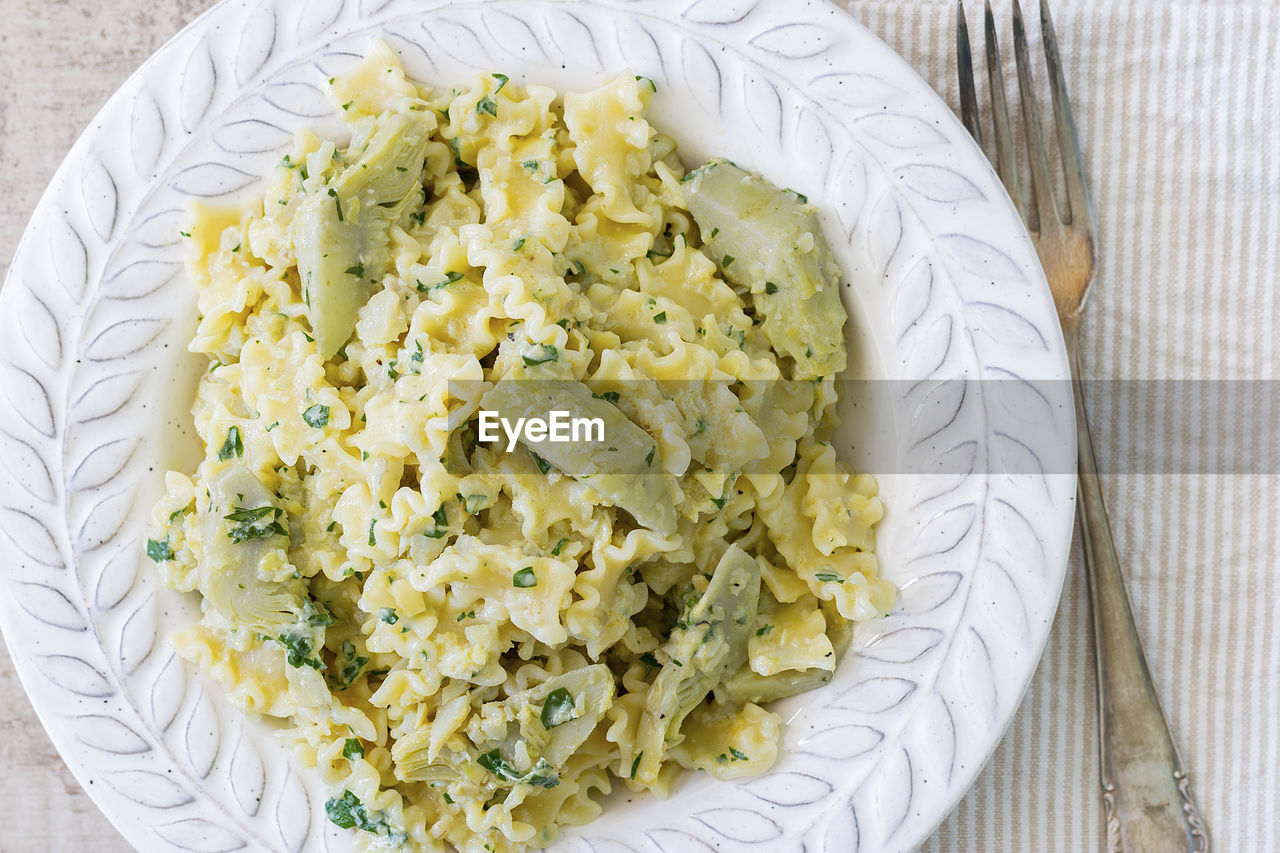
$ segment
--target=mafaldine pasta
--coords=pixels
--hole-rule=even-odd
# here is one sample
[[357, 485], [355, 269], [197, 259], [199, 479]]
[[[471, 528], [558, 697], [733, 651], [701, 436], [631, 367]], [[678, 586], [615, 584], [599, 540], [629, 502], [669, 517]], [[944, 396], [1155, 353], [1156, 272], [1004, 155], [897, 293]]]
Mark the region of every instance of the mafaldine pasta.
[[301, 131], [255, 203], [235, 208], [194, 207], [185, 242], [200, 315], [190, 349], [209, 358], [191, 410], [205, 456], [194, 472], [168, 472], [147, 551], [170, 586], [202, 595], [202, 618], [173, 641], [244, 713], [278, 719], [281, 734], [332, 788], [325, 812], [366, 850], [513, 851], [550, 844], [560, 826], [590, 822], [614, 786], [665, 797], [683, 769], [729, 780], [766, 772], [777, 759], [782, 721], [766, 704], [828, 682], [857, 622], [885, 616], [896, 593], [878, 573], [873, 528], [884, 512], [872, 478], [845, 470], [830, 443], [845, 348], [839, 273], [806, 199], [722, 159], [685, 173], [673, 142], [645, 120], [655, 84], [627, 73], [585, 93], [563, 93], [489, 73], [451, 91], [412, 83], [387, 47], [375, 44], [358, 67], [326, 84], [351, 138], [343, 145]]

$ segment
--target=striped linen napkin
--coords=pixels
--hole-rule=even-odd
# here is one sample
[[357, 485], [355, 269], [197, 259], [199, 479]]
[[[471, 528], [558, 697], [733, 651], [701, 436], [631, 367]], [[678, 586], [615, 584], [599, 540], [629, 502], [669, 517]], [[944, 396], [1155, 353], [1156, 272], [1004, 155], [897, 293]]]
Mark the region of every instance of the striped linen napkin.
[[[1087, 397], [1109, 510], [1148, 662], [1216, 851], [1280, 851], [1280, 558], [1280, 447], [1259, 437], [1258, 426], [1280, 422], [1280, 314], [1280, 25], [1273, 2], [1131, 0], [1113, 3], [1054, 0], [1052, 8], [1099, 224], [1099, 266], [1081, 334]], [[1094, 676], [1087, 593], [1077, 544], [1048, 647], [1025, 701], [989, 765], [923, 851], [1022, 851], [1075, 853], [1103, 848]], [[958, 111], [953, 0], [852, 0], [849, 12], [902, 55]], [[1011, 97], [1015, 83], [1009, 1], [994, 4]], [[1035, 0], [1025, 5], [1041, 92], [1047, 96]], [[982, 5], [972, 0], [967, 14], [975, 55], [981, 61]]]

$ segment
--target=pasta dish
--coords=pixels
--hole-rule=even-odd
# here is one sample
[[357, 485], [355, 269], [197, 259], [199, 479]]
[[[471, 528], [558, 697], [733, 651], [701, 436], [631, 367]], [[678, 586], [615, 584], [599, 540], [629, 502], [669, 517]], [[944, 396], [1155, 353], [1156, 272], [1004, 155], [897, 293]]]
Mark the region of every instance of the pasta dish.
[[559, 826], [585, 823], [600, 813], [599, 796], [619, 786], [664, 797], [685, 769], [729, 780], [766, 772], [777, 758], [782, 720], [764, 705], [829, 681], [856, 621], [882, 618], [893, 606], [895, 588], [878, 574], [873, 528], [884, 513], [872, 478], [847, 471], [833, 449], [837, 375], [846, 365], [840, 274], [806, 198], [720, 159], [686, 173], [673, 142], [645, 120], [654, 84], [626, 74], [585, 93], [563, 93], [489, 73], [451, 90], [411, 82], [390, 49], [376, 44], [352, 71], [326, 83], [350, 140], [325, 140], [301, 131], [255, 203], [231, 208], [194, 207], [184, 243], [200, 312], [190, 349], [209, 358], [191, 411], [205, 454], [195, 471], [168, 473], [146, 550], [168, 585], [202, 595], [203, 617], [173, 642], [245, 712], [281, 720], [281, 734], [333, 789], [325, 812], [366, 850], [513, 851], [550, 844]]

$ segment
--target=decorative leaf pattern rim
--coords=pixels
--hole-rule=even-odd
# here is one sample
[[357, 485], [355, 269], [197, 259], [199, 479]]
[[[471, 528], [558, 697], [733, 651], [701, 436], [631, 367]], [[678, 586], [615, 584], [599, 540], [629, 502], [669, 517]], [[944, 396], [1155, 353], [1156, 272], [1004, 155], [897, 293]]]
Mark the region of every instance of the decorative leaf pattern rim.
[[[1029, 242], [989, 167], [936, 95], [889, 49], [832, 5], [765, 0], [554, 0], [414, 4], [404, 0], [260, 0], [216, 6], [167, 44], [112, 98], [66, 159], [32, 218], [1, 294], [0, 383], [12, 413], [0, 425], [3, 474], [0, 619], [21, 678], [61, 754], [94, 799], [134, 845], [146, 850], [348, 850], [351, 844], [323, 820], [322, 791], [260, 724], [247, 722], [166, 647], [162, 632], [192, 613], [191, 602], [157, 587], [133, 546], [155, 488], [154, 462], [175, 452], [162, 441], [186, 413], [164, 350], [181, 351], [189, 313], [174, 248], [183, 198], [224, 198], [250, 186], [293, 127], [323, 121], [327, 109], [312, 83], [372, 33], [390, 40], [416, 77], [446, 81], [494, 66], [567, 88], [586, 73], [633, 67], [658, 80], [657, 123], [689, 133], [680, 143], [696, 157], [720, 151], [814, 194], [847, 273], [861, 285], [850, 307], [866, 324], [868, 369], [882, 377], [918, 379], [896, 404], [910, 414], [898, 452], [905, 457], [998, 453], [1004, 439], [1035, 447], [1031, 437], [997, 431], [979, 399], [948, 399], [942, 380], [964, 376], [1039, 379], [1068, 375], [1056, 318]], [[1073, 477], [972, 474], [889, 478], [890, 509], [880, 553], [903, 591], [901, 607], [882, 625], [860, 629], [852, 657], [832, 685], [795, 707], [779, 765], [770, 774], [731, 785], [693, 779], [683, 791], [697, 812], [619, 805], [594, 824], [566, 833], [562, 847], [574, 850], [731, 849], [896, 851], [918, 846], [962, 794], [997, 743], [1035, 669], [1061, 589], [1072, 516]], [[972, 449], [955, 427], [961, 415], [978, 418], [981, 439]]]

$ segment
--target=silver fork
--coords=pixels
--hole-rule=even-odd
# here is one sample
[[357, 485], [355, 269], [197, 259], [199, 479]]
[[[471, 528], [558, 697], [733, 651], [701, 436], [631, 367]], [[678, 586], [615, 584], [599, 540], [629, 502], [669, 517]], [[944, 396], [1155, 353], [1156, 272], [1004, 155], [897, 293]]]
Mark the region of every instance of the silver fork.
[[[1151, 680], [1135, 625], [1105, 507], [1080, 383], [1079, 328], [1081, 315], [1093, 277], [1095, 256], [1094, 221], [1080, 148], [1068, 99], [1058, 46], [1046, 0], [1040, 0], [1040, 19], [1066, 194], [1064, 205], [1056, 200], [1050, 162], [1034, 93], [1026, 34], [1019, 2], [1013, 2], [1013, 30], [1019, 93], [1030, 161], [1030, 206], [1022, 198], [992, 10], [988, 0], [985, 7], [985, 49], [993, 112], [996, 170], [1027, 225], [1051, 289], [1064, 334], [1071, 365], [1077, 424], [1079, 496], [1078, 511], [1090, 597], [1096, 659], [1101, 760], [1101, 780], [1107, 849], [1113, 853], [1205, 853], [1209, 847], [1208, 832], [1190, 795], [1189, 786]], [[962, 120], [981, 148], [982, 143], [967, 26], [962, 1], [958, 0], [956, 29]]]

